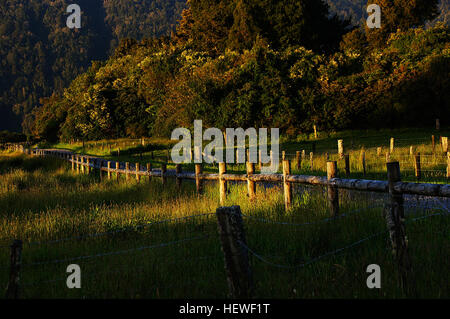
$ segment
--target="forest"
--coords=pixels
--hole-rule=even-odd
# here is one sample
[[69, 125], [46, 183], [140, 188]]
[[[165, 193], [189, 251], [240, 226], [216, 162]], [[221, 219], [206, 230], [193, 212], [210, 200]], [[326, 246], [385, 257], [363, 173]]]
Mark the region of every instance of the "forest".
[[[311, 129], [314, 123], [324, 130], [391, 126], [395, 123], [406, 125], [420, 125], [424, 116], [430, 120], [437, 116], [446, 119], [448, 106], [448, 3], [440, 1], [379, 1], [388, 16], [382, 30], [364, 30], [366, 0], [318, 1], [302, 0], [288, 6], [286, 1], [214, 0], [165, 1], [79, 1], [87, 27], [75, 31], [65, 28], [65, 10], [67, 2], [62, 0], [33, 2], [5, 0], [0, 3], [4, 18], [0, 24], [1, 86], [0, 107], [2, 113], [1, 128], [16, 130], [21, 126], [25, 134], [53, 141], [62, 138], [92, 139], [160, 135], [167, 136], [174, 127], [192, 125], [193, 119], [201, 117], [209, 125], [220, 127], [232, 126], [278, 126], [289, 134]], [[414, 94], [418, 90], [422, 93], [418, 99]], [[427, 115], [421, 112], [426, 105]]]

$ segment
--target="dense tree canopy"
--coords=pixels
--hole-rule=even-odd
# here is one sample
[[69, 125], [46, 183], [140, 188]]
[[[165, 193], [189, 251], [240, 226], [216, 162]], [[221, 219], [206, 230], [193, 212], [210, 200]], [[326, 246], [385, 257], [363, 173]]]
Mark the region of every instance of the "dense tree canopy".
[[[420, 125], [436, 118], [449, 118], [449, 28], [443, 24], [425, 28], [426, 21], [436, 15], [434, 6], [417, 0], [409, 13], [414, 16], [403, 17], [396, 8], [404, 2], [384, 2], [384, 12], [399, 15], [398, 23], [393, 22], [376, 37], [364, 28], [350, 29], [346, 22], [333, 15], [324, 1], [312, 0], [287, 1], [263, 0], [189, 0], [187, 8], [180, 14], [181, 20], [174, 31], [142, 39], [124, 38], [117, 44], [109, 59], [103, 62], [93, 62], [64, 89], [64, 79], [61, 75], [60, 89], [47, 93], [48, 87], [58, 87], [54, 82], [57, 77], [46, 77], [46, 69], [26, 70], [39, 78], [33, 83], [35, 91], [40, 87], [47, 98], [41, 98], [32, 111], [26, 114], [23, 125], [27, 133], [46, 140], [69, 139], [99, 139], [107, 137], [136, 137], [152, 135], [168, 136], [175, 127], [192, 127], [194, 119], [202, 119], [205, 126], [224, 127], [279, 127], [287, 134], [310, 130], [314, 124], [325, 130], [364, 127], [383, 127], [401, 123], [405, 125]], [[73, 76], [81, 70], [69, 62], [54, 57], [47, 62], [46, 51], [36, 45], [36, 54], [54, 73], [57, 65]], [[130, 27], [135, 21], [125, 19], [127, 28], [110, 29], [112, 36], [103, 45], [108, 48], [112, 39], [131, 31], [137, 37], [144, 35], [152, 20], [147, 17], [142, 27]], [[96, 35], [80, 30], [70, 35], [78, 41], [92, 42]], [[80, 64], [94, 54], [81, 45]], [[7, 67], [17, 66], [25, 61], [13, 62], [17, 55], [10, 55]], [[121, 1], [115, 9], [105, 0], [105, 12], [126, 6]], [[17, 72], [7, 78], [12, 84], [21, 72]], [[128, 9], [133, 13], [144, 1]], [[73, 54], [70, 43], [66, 48], [69, 56]], [[30, 98], [30, 94], [22, 92], [23, 97]]]

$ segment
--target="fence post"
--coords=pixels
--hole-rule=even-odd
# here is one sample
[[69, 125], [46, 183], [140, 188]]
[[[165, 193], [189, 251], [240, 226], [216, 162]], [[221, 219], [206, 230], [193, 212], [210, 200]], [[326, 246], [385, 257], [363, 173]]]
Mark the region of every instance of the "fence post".
[[336, 217], [339, 213], [339, 203], [338, 188], [332, 185], [331, 181], [332, 179], [337, 177], [337, 162], [335, 161], [331, 161], [327, 162], [327, 171], [328, 187], [327, 185], [328, 191], [328, 200], [330, 208], [330, 212], [332, 217]]
[[250, 200], [253, 200], [256, 196], [256, 184], [255, 182], [251, 180], [251, 176], [253, 175], [255, 171], [255, 167], [254, 163], [247, 161], [246, 166], [247, 176], [248, 196]]
[[127, 162], [125, 163], [125, 167], [126, 173], [125, 171], [126, 176], [126, 180], [128, 183], [130, 176], [130, 166], [129, 162]]
[[390, 153], [393, 153], [394, 151], [395, 144], [395, 140], [392, 136], [391, 138], [390, 141]]
[[146, 166], [148, 175], [149, 178], [149, 181], [151, 181], [152, 175], [151, 177], [152, 169], [152, 165], [151, 163], [147, 163], [147, 168]]
[[11, 246], [10, 261], [10, 275], [8, 284], [6, 292], [6, 299], [19, 299], [19, 287], [21, 262], [22, 248], [22, 240], [14, 240]]
[[81, 159], [81, 170], [84, 175], [85, 171], [85, 165], [84, 161], [85, 163], [84, 159], [84, 156], [82, 156]]
[[226, 163], [222, 162], [220, 162], [219, 165], [219, 180], [220, 200], [220, 204], [223, 205], [224, 205], [226, 199], [227, 193], [227, 182], [224, 178], [223, 180], [223, 174], [226, 174], [227, 169], [226, 167]]
[[318, 137], [317, 131], [317, 127], [315, 124], [313, 127], [314, 131], [314, 136], [316, 140]]
[[447, 152], [447, 179], [450, 179], [450, 152]]
[[258, 155], [258, 162], [259, 170], [261, 173], [262, 167], [262, 152], [263, 151], [259, 150]]
[[176, 181], [176, 185], [178, 190], [181, 190], [182, 180], [183, 179], [177, 176], [182, 173], [182, 165], [180, 164], [176, 164], [176, 176], [177, 174]]
[[350, 175], [350, 155], [345, 155], [345, 172], [347, 179]]
[[343, 140], [341, 139], [339, 140], [338, 141], [338, 153], [341, 160], [344, 156], [344, 147]]
[[76, 166], [77, 174], [80, 174], [80, 156], [77, 155], [76, 158]]
[[296, 151], [296, 166], [297, 170], [300, 170], [301, 168], [301, 161], [302, 161], [301, 157], [301, 153], [300, 151]]
[[203, 170], [202, 169], [202, 165], [200, 164], [195, 164], [195, 168], [196, 182], [196, 189], [198, 194], [202, 194], [203, 192], [203, 184], [201, 179], [199, 175], [202, 174]]
[[313, 171], [313, 159], [314, 153], [312, 152], [310, 152], [310, 170]]
[[397, 192], [394, 187], [396, 183], [401, 181], [400, 167], [399, 162], [387, 163], [387, 169], [389, 193], [389, 201], [384, 210], [385, 217], [389, 233], [394, 255], [398, 264], [402, 288], [409, 290], [410, 281], [411, 264], [407, 249], [407, 240], [405, 232], [404, 215], [404, 201], [402, 193]]
[[218, 226], [220, 238], [224, 255], [225, 268], [226, 272], [230, 298], [247, 299], [251, 298], [253, 293], [253, 285], [252, 274], [249, 263], [246, 239], [243, 225], [242, 214], [239, 206], [234, 206], [230, 207], [221, 207], [217, 208], [216, 213], [218, 221]]
[[109, 160], [107, 163], [107, 170], [108, 170], [107, 172], [108, 180], [112, 179], [111, 178], [111, 163]]
[[166, 179], [167, 165], [166, 163], [162, 163], [161, 166], [161, 176], [162, 184], [164, 185], [166, 183]]
[[120, 177], [120, 171], [119, 173], [120, 167], [120, 162], [117, 161], [115, 165], [116, 169], [116, 180], [119, 181]]
[[71, 165], [72, 172], [73, 171], [75, 170], [75, 160], [74, 162], [75, 158], [73, 154], [71, 157], [72, 162]]
[[448, 137], [442, 137], [441, 143], [442, 147], [442, 150], [444, 154], [447, 153], [449, 148], [448, 147]]
[[292, 196], [292, 187], [291, 183], [287, 182], [287, 178], [291, 173], [291, 164], [290, 160], [284, 160], [283, 163], [283, 180], [284, 192], [285, 206], [285, 210], [288, 211], [289, 210], [291, 206]]
[[135, 165], [136, 175], [136, 180], [139, 184], [140, 182], [140, 163], [136, 163]]
[[414, 161], [415, 169], [415, 176], [419, 181], [421, 178], [421, 165], [420, 156], [420, 152], [414, 156], [415, 158], [415, 163]]

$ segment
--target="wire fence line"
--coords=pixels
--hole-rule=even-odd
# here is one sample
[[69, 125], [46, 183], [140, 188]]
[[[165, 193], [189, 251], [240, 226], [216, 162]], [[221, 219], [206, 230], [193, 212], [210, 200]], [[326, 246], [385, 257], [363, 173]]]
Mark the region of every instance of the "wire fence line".
[[21, 265], [26, 267], [29, 266], [36, 266], [69, 262], [88, 259], [108, 256], [125, 254], [138, 251], [149, 249], [166, 247], [182, 243], [194, 241], [196, 240], [208, 238], [211, 235], [204, 235], [202, 236], [198, 236], [190, 238], [186, 238], [181, 240], [172, 241], [154, 245], [144, 246], [123, 250], [95, 254], [63, 259], [59, 259], [47, 261], [35, 262]]
[[[104, 232], [98, 233], [93, 233], [80, 235], [80, 236], [64, 238], [61, 239], [42, 242], [26, 242], [23, 244], [31, 246], [51, 244], [56, 244], [62, 242], [80, 240], [88, 238], [94, 238], [98, 237], [123, 233], [134, 230], [141, 229], [152, 226], [171, 222], [208, 216], [216, 214], [214, 213], [203, 213], [205, 214], [200, 214], [182, 217], [162, 220], [158, 221], [151, 222], [134, 226], [127, 226], [122, 229]], [[11, 247], [7, 245], [0, 246], [1, 247]]]
[[376, 205], [372, 205], [368, 207], [353, 210], [349, 212], [333, 217], [326, 218], [315, 222], [299, 223], [279, 222], [266, 219], [258, 217], [251, 216], [243, 214], [241, 215], [249, 219], [251, 219], [266, 223], [274, 224], [278, 225], [297, 226], [304, 226], [313, 225], [331, 222], [363, 211], [370, 209], [382, 207], [378, 204]]
[[[378, 232], [352, 243], [343, 247], [323, 254], [298, 265], [284, 265], [275, 263], [268, 260], [263, 256], [257, 253], [241, 241], [237, 241], [245, 250], [256, 258], [264, 263], [277, 268], [286, 269], [297, 269], [305, 267], [314, 263], [326, 257], [330, 256], [335, 255], [346, 250], [357, 246], [370, 240], [385, 234], [389, 233], [389, 229], [384, 231]], [[437, 213], [430, 215], [426, 215], [405, 221], [405, 223], [415, 222], [416, 221], [426, 219], [431, 217], [440, 216], [446, 216], [450, 215], [450, 213]]]

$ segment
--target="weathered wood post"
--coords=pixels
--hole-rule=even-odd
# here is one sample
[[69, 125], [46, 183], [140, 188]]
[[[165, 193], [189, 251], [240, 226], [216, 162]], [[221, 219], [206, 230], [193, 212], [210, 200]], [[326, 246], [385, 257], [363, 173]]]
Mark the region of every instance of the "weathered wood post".
[[91, 168], [90, 164], [91, 166], [91, 161], [89, 157], [88, 156], [86, 160], [87, 168], [87, 173], [90, 174], [91, 172]]
[[233, 206], [231, 207], [223, 207], [217, 208], [216, 213], [218, 221], [218, 226], [220, 238], [224, 255], [225, 268], [226, 272], [230, 298], [247, 299], [251, 298], [253, 294], [253, 280], [248, 257], [247, 244], [243, 225], [242, 214], [239, 206]]
[[405, 229], [404, 204], [403, 195], [395, 190], [395, 184], [401, 181], [400, 167], [399, 162], [387, 163], [387, 169], [389, 193], [389, 201], [384, 210], [385, 217], [389, 233], [394, 255], [398, 264], [402, 288], [409, 290], [412, 278], [410, 278], [411, 268], [411, 263], [407, 249], [407, 241]]
[[261, 173], [262, 167], [262, 152], [263, 151], [259, 150], [258, 155], [258, 162], [259, 170]]
[[111, 180], [111, 161], [108, 161], [107, 164], [107, 174], [108, 180]]
[[390, 153], [393, 153], [395, 148], [395, 139], [392, 137], [391, 136], [390, 143]]
[[448, 137], [442, 137], [441, 146], [442, 144], [442, 150], [444, 154], [448, 152], [449, 149], [448, 144]]
[[313, 171], [313, 170], [314, 165], [313, 167], [313, 161], [314, 153], [312, 152], [310, 152], [310, 170]]
[[328, 187], [327, 185], [328, 191], [328, 200], [330, 208], [330, 212], [332, 217], [336, 217], [339, 213], [339, 203], [338, 188], [332, 184], [331, 180], [337, 177], [337, 162], [335, 161], [329, 161], [331, 162], [327, 162], [327, 171]]
[[81, 158], [81, 170], [84, 175], [85, 172], [85, 163], [83, 155]]
[[255, 182], [251, 180], [251, 178], [255, 171], [255, 164], [248, 161], [247, 162], [246, 164], [247, 176], [248, 196], [250, 200], [254, 200], [256, 196], [256, 184]]
[[297, 170], [300, 170], [301, 168], [301, 161], [302, 161], [301, 157], [301, 153], [300, 151], [296, 151], [296, 166]]
[[182, 173], [182, 165], [180, 164], [176, 164], [176, 176], [177, 174], [176, 181], [176, 185], [179, 192], [181, 189], [182, 182], [182, 178], [178, 176], [178, 175]]
[[415, 172], [415, 176], [419, 181], [421, 178], [421, 167], [420, 152], [414, 156], [415, 160], [414, 162]]
[[305, 160], [306, 158], [306, 150], [302, 150], [302, 160]]
[[450, 152], [447, 152], [447, 179], [450, 179]]
[[71, 168], [73, 172], [75, 169], [75, 158], [73, 154], [71, 157]]
[[350, 155], [345, 155], [345, 172], [347, 179], [350, 175]]
[[80, 156], [77, 155], [76, 158], [76, 166], [77, 174], [80, 174]]
[[167, 175], [166, 177], [167, 169], [167, 165], [166, 163], [162, 163], [161, 166], [161, 176], [162, 184], [165, 185], [167, 180]]
[[341, 160], [344, 156], [344, 144], [342, 139], [338, 140], [338, 151], [339, 157]]
[[126, 177], [126, 181], [128, 182], [130, 178], [130, 163], [128, 162], [125, 163], [125, 167], [126, 173], [125, 171]]
[[152, 169], [152, 165], [151, 163], [147, 163], [147, 167], [146, 165], [148, 177], [149, 181], [151, 181], [152, 175], [151, 177]]
[[137, 183], [140, 183], [140, 163], [136, 163], [135, 165], [136, 175], [136, 179]]
[[314, 136], [316, 140], [318, 137], [317, 131], [317, 127], [315, 124], [313, 127], [314, 131]]
[[285, 210], [287, 211], [291, 208], [292, 196], [292, 184], [287, 181], [287, 177], [291, 174], [291, 164], [290, 160], [284, 160], [283, 163], [283, 182], [284, 190]]
[[203, 173], [202, 166], [201, 164], [195, 164], [196, 185], [196, 189], [198, 194], [201, 195], [203, 192], [203, 182], [201, 178], [200, 177], [201, 174]]
[[119, 173], [120, 167], [120, 162], [117, 161], [115, 165], [116, 171], [116, 180], [119, 181], [120, 177], [120, 171]]
[[11, 246], [10, 245], [11, 250], [10, 255], [10, 273], [8, 285], [6, 291], [6, 299], [19, 299], [20, 277], [21, 260], [22, 252], [22, 240], [14, 240]]
[[226, 163], [222, 162], [220, 162], [219, 165], [219, 180], [220, 200], [220, 204], [223, 205], [224, 205], [227, 195], [227, 182], [224, 178], [223, 180], [223, 175], [226, 174], [227, 170]]

